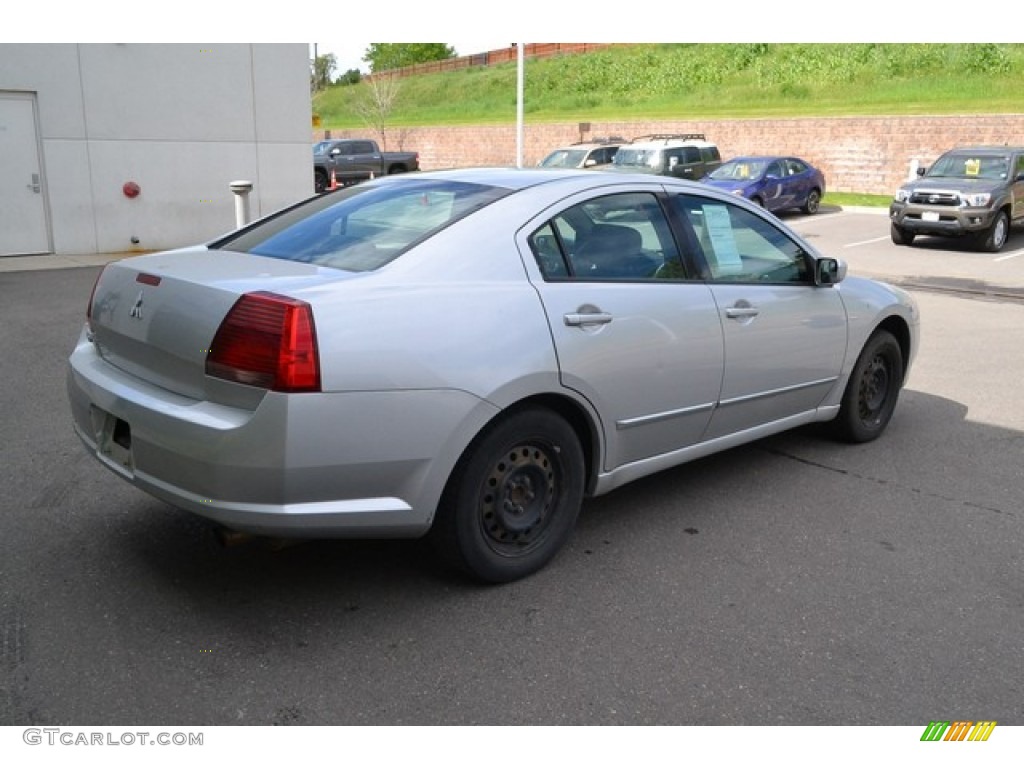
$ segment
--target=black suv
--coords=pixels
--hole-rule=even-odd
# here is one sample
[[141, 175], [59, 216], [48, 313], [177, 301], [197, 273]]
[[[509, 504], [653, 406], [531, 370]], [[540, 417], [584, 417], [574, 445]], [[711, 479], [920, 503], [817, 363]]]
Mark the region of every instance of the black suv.
[[1024, 220], [1024, 147], [979, 146], [952, 149], [941, 156], [928, 168], [918, 170], [919, 178], [902, 185], [890, 206], [891, 240], [897, 245], [911, 245], [918, 234], [966, 238], [983, 251], [996, 252], [1003, 247], [1008, 237], [1010, 226]]

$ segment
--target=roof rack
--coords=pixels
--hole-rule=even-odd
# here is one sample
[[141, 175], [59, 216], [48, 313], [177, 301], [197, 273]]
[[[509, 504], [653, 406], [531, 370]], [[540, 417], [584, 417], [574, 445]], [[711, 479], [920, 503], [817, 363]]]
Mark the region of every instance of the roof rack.
[[591, 144], [623, 143], [629, 143], [629, 140], [620, 136], [610, 136], [606, 137], [594, 137], [588, 140], [574, 142], [574, 145]]
[[681, 141], [694, 140], [706, 141], [706, 135], [702, 133], [688, 133], [686, 134], [653, 134], [638, 136], [633, 139], [633, 142], [648, 141], [666, 141], [677, 140]]

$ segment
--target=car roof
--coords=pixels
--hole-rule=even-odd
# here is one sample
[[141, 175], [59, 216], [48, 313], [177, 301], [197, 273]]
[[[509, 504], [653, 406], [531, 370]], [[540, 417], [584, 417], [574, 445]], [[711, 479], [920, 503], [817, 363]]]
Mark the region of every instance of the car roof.
[[725, 163], [738, 162], [761, 161], [771, 161], [783, 159], [801, 159], [791, 155], [746, 155], [729, 158]]
[[984, 145], [971, 146], [955, 147], [941, 154], [947, 154], [951, 152], [968, 152], [982, 154], [1005, 154], [1009, 152], [1024, 152], [1024, 147], [1016, 146]]
[[621, 146], [630, 143], [628, 139], [614, 139], [585, 142], [578, 142], [570, 144], [560, 145], [551, 151], [580, 150], [586, 150], [614, 146]]
[[716, 143], [706, 140], [705, 134], [653, 134], [644, 136], [637, 136], [629, 145], [630, 147], [647, 148], [669, 148], [682, 146], [715, 147]]
[[414, 174], [400, 174], [381, 177], [373, 181], [362, 183], [377, 185], [392, 183], [403, 183], [432, 179], [473, 183], [495, 186], [517, 191], [545, 184], [561, 183], [569, 188], [567, 192], [580, 191], [610, 183], [627, 183], [632, 182], [651, 184], [653, 179], [659, 184], [705, 189], [703, 185], [681, 179], [638, 173], [596, 173], [592, 171], [574, 168], [570, 169], [531, 166], [522, 168], [510, 167], [477, 167], [418, 172]]

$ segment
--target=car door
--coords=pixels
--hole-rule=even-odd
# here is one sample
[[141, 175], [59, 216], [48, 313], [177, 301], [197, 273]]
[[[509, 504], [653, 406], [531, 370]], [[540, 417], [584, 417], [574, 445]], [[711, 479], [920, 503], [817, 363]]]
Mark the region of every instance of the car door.
[[786, 173], [784, 165], [780, 160], [771, 161], [766, 169], [761, 195], [765, 209], [773, 211], [779, 210], [788, 206], [790, 194], [787, 190], [785, 178]]
[[1024, 153], [1017, 153], [1011, 160], [1013, 164], [1011, 181], [1012, 219], [1016, 222], [1024, 218]]
[[803, 205], [806, 201], [812, 185], [810, 169], [806, 164], [794, 158], [788, 158], [783, 161], [785, 168], [785, 193], [787, 206], [792, 207]]
[[358, 176], [368, 177], [374, 174], [380, 174], [382, 167], [382, 155], [375, 144], [369, 141], [359, 140], [351, 143], [352, 154], [350, 160], [352, 169]]
[[820, 405], [840, 375], [847, 342], [847, 315], [838, 290], [833, 285], [814, 285], [814, 260], [796, 240], [766, 217], [733, 203], [695, 195], [676, 195], [672, 206], [692, 229], [706, 266], [706, 278], [715, 300], [725, 343], [725, 367], [719, 402], [708, 426], [707, 439], [720, 437], [812, 411]]
[[590, 402], [599, 417], [605, 451], [601, 461], [606, 471], [698, 443], [707, 428], [721, 385], [724, 350], [718, 311], [709, 286], [685, 270], [655, 185], [612, 194], [577, 196], [563, 202], [557, 211], [531, 221], [521, 232], [519, 248], [535, 262], [529, 270], [546, 312], [558, 358], [562, 384]]

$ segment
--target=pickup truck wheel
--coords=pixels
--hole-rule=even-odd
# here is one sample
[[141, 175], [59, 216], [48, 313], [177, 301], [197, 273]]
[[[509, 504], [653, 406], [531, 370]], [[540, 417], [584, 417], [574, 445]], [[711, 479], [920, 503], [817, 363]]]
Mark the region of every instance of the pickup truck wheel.
[[894, 244], [899, 245], [913, 245], [916, 234], [900, 227], [895, 224], [891, 224], [891, 239]]
[[397, 165], [399, 166], [394, 166], [388, 169], [388, 174], [390, 175], [402, 173], [405, 173], [407, 170], [405, 166]]
[[996, 252], [1000, 251], [1007, 241], [1009, 230], [1009, 220], [1005, 211], [999, 211], [989, 228], [979, 233], [977, 242], [981, 249], [988, 252]]
[[321, 170], [316, 170], [314, 176], [314, 183], [315, 193], [318, 194], [325, 192], [328, 186], [328, 181], [326, 173]]
[[868, 339], [851, 373], [841, 403], [840, 411], [833, 425], [836, 436], [851, 443], [868, 442], [880, 436], [891, 419], [903, 383], [904, 363], [901, 349], [895, 337], [886, 330], [878, 330]]
[[583, 498], [585, 464], [580, 441], [571, 426], [554, 412], [543, 408], [527, 408], [503, 418], [479, 435], [466, 450], [445, 488], [430, 535], [439, 554], [449, 565], [482, 581], [496, 583], [514, 581], [540, 569], [556, 555], [571, 535]]
[[814, 214], [818, 212], [821, 198], [819, 190], [813, 188], [809, 193], [805, 202], [802, 208], [803, 212], [807, 214]]

